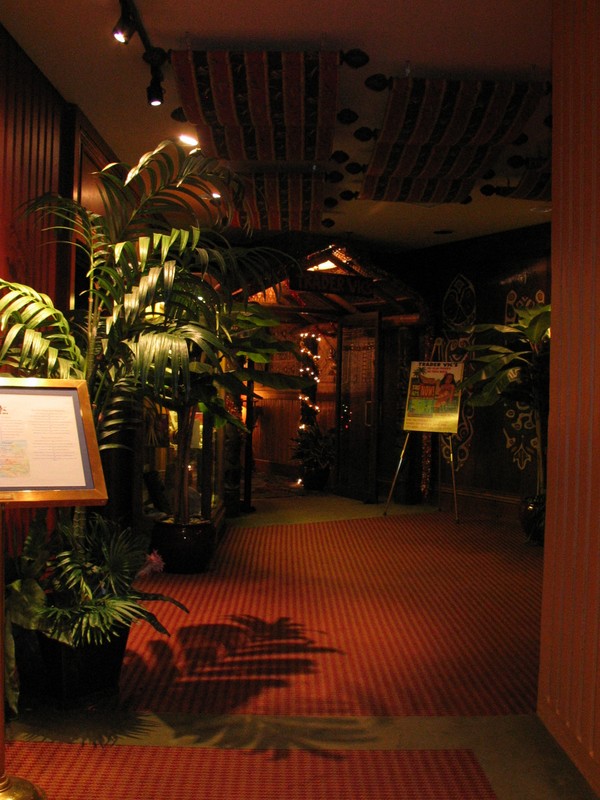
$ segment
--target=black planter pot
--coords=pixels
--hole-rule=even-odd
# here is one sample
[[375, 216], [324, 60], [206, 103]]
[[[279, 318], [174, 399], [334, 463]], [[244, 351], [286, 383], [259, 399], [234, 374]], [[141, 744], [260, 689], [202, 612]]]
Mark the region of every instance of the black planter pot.
[[305, 489], [311, 491], [323, 491], [327, 485], [330, 471], [328, 466], [324, 468], [308, 469], [304, 468], [302, 475], [302, 484]]
[[118, 695], [121, 670], [130, 628], [122, 628], [114, 637], [99, 646], [91, 644], [73, 647], [33, 631], [25, 631], [17, 640], [17, 665], [21, 687], [21, 697], [25, 702], [38, 700], [51, 703], [65, 709], [74, 708], [90, 701]]
[[151, 548], [157, 550], [165, 564], [165, 571], [170, 573], [189, 574], [207, 571], [214, 555], [216, 536], [214, 524], [206, 519], [185, 524], [178, 524], [171, 521], [159, 521], [154, 524], [152, 533]]
[[544, 494], [523, 498], [519, 506], [519, 519], [526, 536], [526, 540], [535, 544], [543, 544], [544, 540], [546, 497]]

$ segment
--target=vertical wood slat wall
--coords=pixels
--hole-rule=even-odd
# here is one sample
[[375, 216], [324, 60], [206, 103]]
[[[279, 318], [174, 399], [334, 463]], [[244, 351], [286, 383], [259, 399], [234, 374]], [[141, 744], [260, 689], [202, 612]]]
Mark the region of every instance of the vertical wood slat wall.
[[0, 277], [31, 285], [37, 290], [54, 296], [56, 281], [56, 256], [53, 246], [41, 246], [43, 237], [35, 231], [31, 222], [23, 223], [16, 213], [22, 204], [46, 192], [59, 190], [59, 164], [62, 116], [65, 104], [63, 100], [4, 29], [0, 25]]
[[600, 793], [600, 511], [597, 500], [600, 483], [600, 191], [600, 57], [598, 43], [600, 36], [600, 4], [587, 0], [553, 0], [553, 114], [552, 333], [551, 408], [548, 467], [548, 495], [538, 714], [596, 791]]
[[[258, 387], [258, 394], [263, 398], [260, 402], [257, 422], [253, 434], [253, 457], [263, 469], [296, 476], [300, 474], [300, 464], [292, 459], [293, 444], [292, 439], [297, 435], [300, 418], [300, 405], [297, 392], [279, 391], [275, 393], [262, 391]], [[335, 425], [335, 401], [318, 398], [318, 403], [320, 411], [318, 421], [324, 432]]]

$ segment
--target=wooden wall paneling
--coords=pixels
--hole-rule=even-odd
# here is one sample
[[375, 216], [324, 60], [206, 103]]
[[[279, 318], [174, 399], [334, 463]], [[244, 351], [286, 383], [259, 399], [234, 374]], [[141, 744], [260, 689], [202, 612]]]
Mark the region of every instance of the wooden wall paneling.
[[259, 387], [258, 393], [262, 398], [259, 404], [259, 413], [253, 435], [253, 451], [255, 461], [260, 463], [263, 468], [291, 474], [297, 472], [297, 465], [291, 460], [293, 443], [292, 438], [297, 433], [299, 416], [299, 404], [297, 392], [262, 392]]
[[0, 95], [2, 114], [0, 121], [0, 188], [0, 273], [3, 277], [32, 285], [36, 290], [48, 293], [63, 310], [74, 306], [74, 267], [71, 247], [57, 254], [56, 246], [49, 244], [55, 237], [49, 233], [44, 234], [33, 219], [23, 220], [18, 213], [23, 204], [48, 192], [59, 192], [82, 202], [95, 210], [99, 210], [98, 195], [92, 174], [117, 158], [95, 129], [76, 107], [68, 105], [5, 30], [0, 27]]
[[0, 46], [2, 65], [0, 80], [2, 103], [1, 134], [0, 141], [2, 203], [0, 210], [0, 274], [5, 278], [30, 284], [39, 291], [54, 295], [56, 273], [54, 248], [46, 243], [50, 240], [31, 219], [24, 222], [19, 212], [24, 203], [46, 192], [58, 191], [60, 123], [64, 102], [45, 78], [4, 29], [0, 28]]
[[552, 243], [553, 309], [551, 379], [551, 413], [549, 437], [548, 492], [538, 714], [596, 791], [600, 793], [600, 528], [596, 500], [600, 475], [600, 419], [598, 411], [600, 356], [596, 319], [600, 301], [600, 233], [598, 229], [598, 209], [600, 201], [600, 61], [597, 44], [600, 28], [600, 6], [582, 0], [555, 0], [553, 7], [554, 50], [553, 55], [553, 212]]
[[[299, 464], [292, 460], [293, 437], [297, 434], [300, 415], [300, 407], [297, 391], [263, 391], [257, 386], [257, 392], [262, 398], [259, 402], [257, 423], [253, 433], [253, 456], [259, 467], [264, 470], [271, 470], [282, 474], [299, 475]], [[331, 399], [317, 400], [320, 409], [319, 424], [325, 429], [332, 427], [335, 416], [335, 401]]]
[[[7, 280], [30, 284], [37, 290], [54, 296], [56, 269], [56, 250], [49, 244], [50, 236], [42, 233], [32, 220], [24, 220], [20, 214], [22, 204], [43, 193], [58, 190], [60, 126], [63, 103], [58, 94], [5, 30], [0, 25], [0, 276]], [[25, 509], [8, 509], [6, 517], [9, 547], [15, 548], [27, 532], [31, 513]]]
[[[77, 106], [70, 104], [65, 107], [61, 128], [60, 177], [60, 191], [63, 196], [70, 197], [95, 212], [100, 214], [103, 210], [94, 174], [102, 170], [108, 163], [118, 160], [115, 154]], [[81, 254], [77, 253], [69, 246], [60, 246], [59, 251], [59, 271], [57, 288], [58, 304], [65, 309], [72, 309], [77, 306], [79, 296], [86, 287], [86, 276], [88, 265], [80, 260]]]
[[9, 186], [7, 180], [7, 142], [8, 138], [7, 123], [8, 95], [8, 69], [9, 57], [7, 39], [7, 34], [0, 25], [0, 276], [6, 277], [8, 258], [7, 198]]

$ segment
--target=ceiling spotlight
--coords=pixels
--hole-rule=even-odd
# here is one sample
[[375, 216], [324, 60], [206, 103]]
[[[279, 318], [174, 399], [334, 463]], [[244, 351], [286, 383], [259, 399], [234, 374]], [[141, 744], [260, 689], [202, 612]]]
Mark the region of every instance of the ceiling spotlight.
[[147, 89], [147, 95], [148, 103], [153, 106], [161, 106], [164, 100], [164, 90], [162, 84], [164, 77], [162, 66], [168, 61], [168, 55], [166, 51], [161, 48], [151, 46], [149, 41], [143, 56], [143, 60], [150, 65], [151, 75], [151, 82]]
[[121, 15], [117, 23], [113, 29], [113, 37], [119, 42], [123, 44], [127, 44], [136, 31], [137, 27], [134, 14], [125, 0], [121, 0]]
[[164, 101], [164, 90], [161, 82], [161, 78], [153, 75], [150, 83], [147, 89], [147, 95], [148, 103], [153, 106], [160, 106]]
[[181, 134], [179, 137], [180, 142], [186, 146], [197, 147], [199, 143], [198, 139], [196, 136], [189, 134]]

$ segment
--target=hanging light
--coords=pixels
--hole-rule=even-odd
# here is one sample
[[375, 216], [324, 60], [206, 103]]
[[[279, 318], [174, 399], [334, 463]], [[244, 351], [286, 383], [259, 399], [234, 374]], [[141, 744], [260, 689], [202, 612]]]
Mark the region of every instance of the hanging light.
[[121, 10], [121, 15], [113, 30], [113, 37], [119, 42], [123, 44], [127, 44], [136, 31], [137, 27], [135, 15], [126, 0], [120, 0]]
[[168, 54], [161, 48], [149, 46], [145, 51], [143, 58], [150, 66], [151, 72], [151, 81], [147, 89], [147, 95], [148, 103], [153, 106], [160, 106], [164, 101], [164, 90], [162, 83], [164, 77], [162, 68], [168, 59]]
[[164, 101], [164, 89], [162, 84], [164, 79], [162, 68], [169, 58], [168, 53], [163, 49], [152, 45], [136, 6], [134, 0], [119, 0], [121, 9], [121, 15], [113, 30], [113, 37], [120, 42], [127, 44], [136, 31], [144, 48], [143, 60], [150, 65], [151, 73], [151, 81], [146, 91], [148, 103], [153, 106], [160, 106]]
[[159, 76], [153, 74], [149, 85], [147, 88], [147, 95], [148, 103], [153, 106], [160, 106], [164, 101], [164, 91], [161, 80], [162, 80], [162, 74]]

